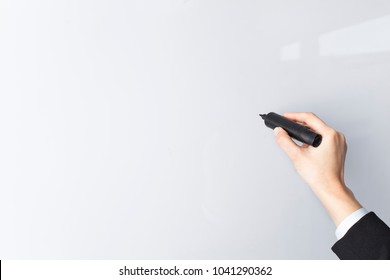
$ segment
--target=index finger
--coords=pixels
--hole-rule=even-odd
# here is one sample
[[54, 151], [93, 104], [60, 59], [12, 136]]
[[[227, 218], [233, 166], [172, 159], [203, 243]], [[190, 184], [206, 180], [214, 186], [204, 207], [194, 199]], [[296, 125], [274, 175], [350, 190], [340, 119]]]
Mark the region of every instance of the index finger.
[[287, 112], [289, 113], [285, 113], [282, 115], [289, 119], [295, 121], [302, 123], [308, 126], [318, 132], [321, 132], [329, 129], [330, 127], [325, 124], [320, 118], [313, 113], [309, 112]]

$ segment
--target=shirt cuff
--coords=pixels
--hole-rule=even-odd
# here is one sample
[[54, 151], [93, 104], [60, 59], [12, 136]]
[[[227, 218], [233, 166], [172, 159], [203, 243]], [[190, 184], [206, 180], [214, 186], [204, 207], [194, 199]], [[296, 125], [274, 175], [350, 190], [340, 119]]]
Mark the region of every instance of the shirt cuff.
[[352, 213], [348, 216], [341, 222], [337, 228], [335, 233], [338, 240], [342, 238], [353, 225], [360, 220], [363, 216], [367, 214], [369, 212], [364, 208], [360, 208]]

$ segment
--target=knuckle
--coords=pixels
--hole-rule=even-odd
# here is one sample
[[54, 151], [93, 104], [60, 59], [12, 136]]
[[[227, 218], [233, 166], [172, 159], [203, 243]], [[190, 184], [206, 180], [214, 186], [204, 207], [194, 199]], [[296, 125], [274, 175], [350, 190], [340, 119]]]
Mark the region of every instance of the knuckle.
[[328, 133], [329, 137], [333, 139], [336, 138], [337, 138], [338, 134], [338, 133], [335, 129], [331, 128]]
[[304, 118], [309, 119], [314, 119], [312, 118], [317, 116], [312, 112], [306, 112], [304, 113], [303, 114]]
[[280, 131], [277, 136], [276, 134], [276, 141], [280, 144], [281, 144], [285, 141], [284, 140], [283, 134], [282, 136]]
[[280, 132], [276, 135], [275, 136], [275, 140], [278, 142], [280, 142], [281, 137]]
[[290, 159], [294, 161], [298, 159], [300, 155], [300, 151], [297, 149], [292, 149], [289, 153], [289, 155]]

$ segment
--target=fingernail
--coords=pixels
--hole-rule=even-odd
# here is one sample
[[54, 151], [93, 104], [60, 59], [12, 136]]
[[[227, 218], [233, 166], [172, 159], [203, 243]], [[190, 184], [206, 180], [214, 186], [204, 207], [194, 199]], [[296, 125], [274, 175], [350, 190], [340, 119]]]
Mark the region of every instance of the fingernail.
[[280, 131], [282, 129], [280, 127], [276, 127], [274, 130], [275, 137]]

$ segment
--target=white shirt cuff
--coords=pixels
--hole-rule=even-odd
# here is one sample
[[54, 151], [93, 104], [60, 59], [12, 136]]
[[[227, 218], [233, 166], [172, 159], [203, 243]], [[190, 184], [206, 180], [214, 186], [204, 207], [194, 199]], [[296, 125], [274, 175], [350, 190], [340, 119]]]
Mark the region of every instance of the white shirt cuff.
[[341, 222], [337, 228], [335, 233], [338, 240], [342, 238], [353, 225], [360, 220], [363, 216], [367, 214], [368, 212], [365, 208], [361, 208], [352, 213], [348, 216]]

